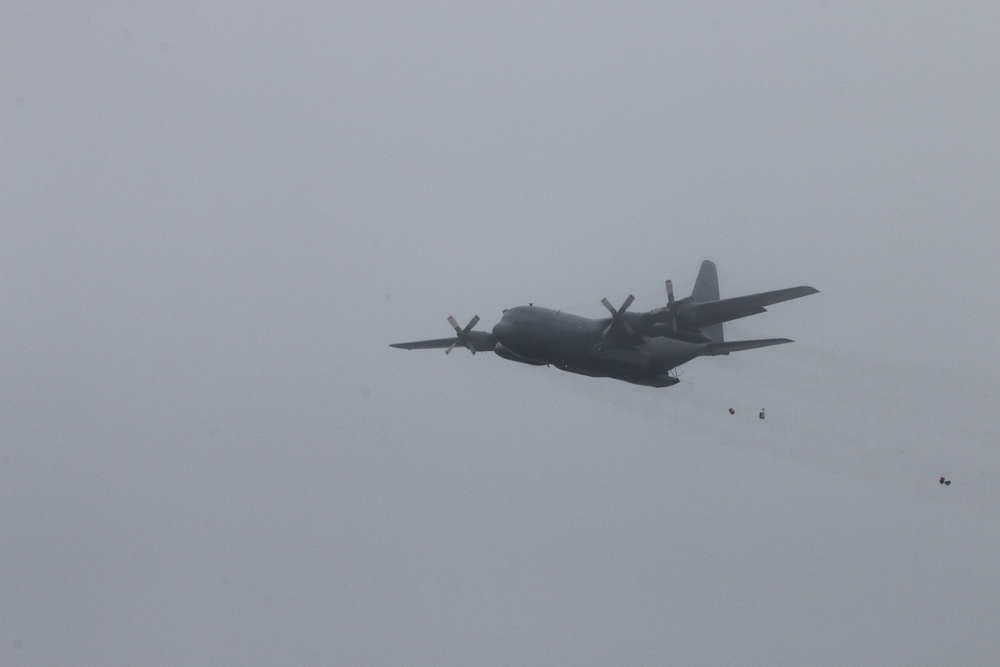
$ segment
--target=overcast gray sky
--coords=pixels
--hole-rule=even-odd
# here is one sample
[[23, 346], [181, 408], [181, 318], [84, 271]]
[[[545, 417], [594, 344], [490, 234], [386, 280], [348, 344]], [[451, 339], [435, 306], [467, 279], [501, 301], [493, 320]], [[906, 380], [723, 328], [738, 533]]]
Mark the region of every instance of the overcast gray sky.
[[[0, 412], [0, 664], [73, 665], [993, 665], [1000, 654], [1000, 352], [1000, 233], [1000, 8], [985, 2], [583, 3], [262, 3], [8, 2], [0, 12]], [[491, 327], [505, 307], [532, 302], [595, 317], [634, 292], [636, 311], [664, 305], [664, 278], [686, 296], [705, 257], [718, 263], [723, 297], [808, 283], [822, 292], [727, 326], [727, 339], [787, 336], [796, 344], [694, 361], [681, 368], [683, 384], [659, 390], [514, 364], [488, 354], [399, 351], [388, 343], [448, 335], [447, 315]]]

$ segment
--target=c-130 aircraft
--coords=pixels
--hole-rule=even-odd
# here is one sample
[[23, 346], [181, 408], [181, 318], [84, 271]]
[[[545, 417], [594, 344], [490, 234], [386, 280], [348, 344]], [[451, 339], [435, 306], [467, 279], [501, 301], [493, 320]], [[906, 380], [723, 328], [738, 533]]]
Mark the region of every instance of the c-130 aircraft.
[[473, 352], [492, 351], [502, 358], [536, 366], [551, 365], [562, 370], [593, 377], [607, 377], [635, 384], [659, 388], [678, 384], [675, 367], [701, 356], [727, 355], [733, 352], [792, 342], [787, 337], [726, 342], [722, 323], [767, 311], [765, 306], [818, 293], [814, 287], [800, 286], [720, 300], [716, 265], [707, 259], [702, 262], [691, 296], [675, 301], [671, 280], [666, 281], [667, 305], [644, 313], [626, 312], [635, 298], [630, 294], [618, 310], [605, 298], [601, 302], [610, 312], [610, 318], [592, 319], [532, 305], [508, 308], [490, 333], [472, 329], [481, 320], [477, 315], [462, 329], [452, 315], [447, 318], [456, 333], [455, 337], [391, 344], [394, 348], [421, 349], [445, 348], [447, 354], [459, 344]]

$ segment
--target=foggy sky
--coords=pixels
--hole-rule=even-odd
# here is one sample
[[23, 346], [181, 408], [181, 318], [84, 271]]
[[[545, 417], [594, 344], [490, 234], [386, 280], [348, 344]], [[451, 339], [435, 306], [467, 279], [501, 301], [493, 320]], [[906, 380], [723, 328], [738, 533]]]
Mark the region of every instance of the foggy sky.
[[[997, 422], [1000, 180], [1000, 10], [978, 3], [830, 3], [805, 3], [401, 3], [175, 3], [10, 3], [0, 13], [1, 132], [0, 223], [0, 663], [7, 665], [647, 665], [993, 665], [1000, 654], [1000, 427]], [[511, 363], [489, 354], [402, 352], [388, 343], [449, 335], [448, 314], [489, 330], [504, 308], [531, 302], [595, 318], [632, 293], [636, 312], [664, 305], [666, 278], [686, 297], [703, 258], [717, 262], [723, 297], [805, 284], [822, 291], [726, 326], [727, 339], [789, 336], [795, 344], [697, 360], [681, 367], [681, 385], [658, 390]]]

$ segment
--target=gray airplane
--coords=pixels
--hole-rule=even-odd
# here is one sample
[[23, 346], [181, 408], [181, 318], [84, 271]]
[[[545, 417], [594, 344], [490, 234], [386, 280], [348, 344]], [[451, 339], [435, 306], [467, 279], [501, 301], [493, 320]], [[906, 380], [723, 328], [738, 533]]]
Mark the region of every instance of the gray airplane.
[[592, 319], [532, 305], [508, 308], [491, 332], [473, 331], [480, 318], [475, 315], [464, 329], [451, 315], [447, 319], [456, 332], [454, 337], [393, 344], [395, 348], [412, 349], [444, 348], [447, 354], [459, 344], [472, 352], [491, 351], [505, 359], [532, 365], [551, 365], [562, 370], [593, 377], [607, 377], [635, 384], [660, 388], [678, 384], [675, 367], [701, 356], [727, 355], [732, 352], [794, 342], [786, 338], [761, 339], [725, 342], [722, 323], [767, 311], [765, 306], [817, 293], [813, 287], [802, 286], [720, 300], [717, 272], [714, 262], [704, 260], [690, 297], [675, 301], [671, 281], [666, 281], [667, 305], [644, 313], [626, 312], [635, 298], [630, 294], [618, 310], [605, 298], [601, 302], [610, 312], [610, 318]]

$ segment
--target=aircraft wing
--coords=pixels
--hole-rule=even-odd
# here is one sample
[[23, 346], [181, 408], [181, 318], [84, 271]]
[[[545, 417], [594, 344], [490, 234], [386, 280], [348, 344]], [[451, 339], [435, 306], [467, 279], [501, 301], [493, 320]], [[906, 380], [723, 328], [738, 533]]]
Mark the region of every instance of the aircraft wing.
[[[427, 349], [447, 349], [456, 346], [461, 347], [465, 344], [459, 341], [458, 337], [454, 337], [417, 341], [391, 344], [390, 347], [410, 350]], [[496, 341], [492, 334], [488, 332], [478, 331], [468, 331], [468, 341], [476, 351], [493, 351], [496, 346]]]
[[793, 340], [785, 338], [775, 338], [771, 339], [762, 339], [738, 341], [710, 343], [707, 345], [707, 349], [703, 354], [708, 356], [723, 355], [727, 355], [731, 352], [741, 351], [763, 347], [794, 342]]
[[399, 343], [389, 345], [395, 348], [412, 350], [419, 349], [429, 349], [448, 348], [457, 342], [457, 337]]
[[817, 289], [807, 286], [795, 287], [702, 303], [685, 304], [680, 311], [684, 326], [697, 329], [765, 312], [766, 306], [818, 293]]

